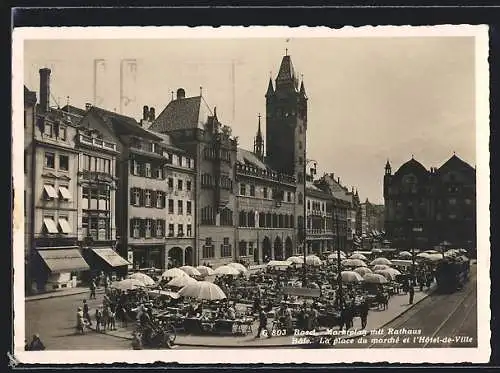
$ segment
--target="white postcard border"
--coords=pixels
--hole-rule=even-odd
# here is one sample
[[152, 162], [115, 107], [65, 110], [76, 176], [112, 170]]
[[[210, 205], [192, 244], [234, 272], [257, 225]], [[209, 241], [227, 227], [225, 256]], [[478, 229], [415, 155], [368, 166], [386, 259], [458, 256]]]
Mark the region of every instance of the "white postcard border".
[[[348, 363], [353, 362], [434, 363], [487, 362], [490, 357], [490, 280], [489, 276], [490, 260], [489, 228], [490, 224], [489, 203], [490, 199], [489, 160], [489, 96], [488, 27], [484, 25], [477, 26], [463, 25], [445, 25], [438, 26], [412, 27], [408, 26], [346, 27], [338, 30], [322, 27], [229, 27], [62, 27], [20, 28], [13, 31], [12, 93], [13, 103], [13, 124], [12, 128], [14, 205], [13, 218], [14, 310], [14, 355], [19, 362], [52, 364], [71, 363], [151, 363], [157, 361], [192, 364], [241, 363]], [[24, 269], [24, 201], [21, 193], [15, 191], [24, 190], [24, 177], [22, 169], [23, 129], [24, 39], [96, 39], [227, 38], [259, 37], [272, 38], [353, 37], [408, 37], [412, 36], [446, 37], [471, 36], [476, 38], [476, 129], [477, 213], [478, 251], [477, 263], [478, 307], [478, 348], [419, 349], [418, 353], [413, 349], [327, 349], [323, 350], [291, 349], [236, 349], [174, 350], [148, 351], [144, 350], [110, 351], [24, 351], [25, 328]]]

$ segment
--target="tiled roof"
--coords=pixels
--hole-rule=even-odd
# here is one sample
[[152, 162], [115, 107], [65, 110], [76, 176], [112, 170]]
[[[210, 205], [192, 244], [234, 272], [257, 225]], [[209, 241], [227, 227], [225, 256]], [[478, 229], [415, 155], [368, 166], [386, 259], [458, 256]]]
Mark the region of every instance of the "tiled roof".
[[197, 128], [203, 129], [205, 124], [207, 123], [208, 117], [214, 115], [206, 103], [202, 96], [195, 96], [197, 97], [182, 98], [171, 101], [166, 107], [158, 116], [150, 127], [150, 130], [163, 133], [174, 130], [182, 129]]
[[115, 132], [119, 135], [135, 135], [141, 137], [148, 138], [157, 141], [161, 141], [161, 138], [152, 132], [147, 130], [140, 126], [138, 122], [133, 118], [129, 117], [100, 108], [93, 106], [89, 112], [93, 112], [103, 119], [104, 122]]
[[247, 150], [241, 148], [237, 148], [237, 161], [243, 164], [249, 164], [264, 170], [269, 169], [271, 168], [268, 166], [253, 153]]
[[65, 105], [65, 106], [60, 109], [60, 110], [64, 112], [68, 112], [71, 114], [76, 115], [81, 117], [85, 116], [86, 112], [85, 110], [71, 105]]
[[147, 131], [159, 137], [162, 141], [160, 145], [164, 148], [168, 150], [168, 149], [176, 152], [177, 153], [181, 153], [185, 154], [187, 153], [184, 149], [179, 148], [172, 144], [172, 140], [170, 136], [168, 134], [164, 134], [155, 132], [148, 129]]

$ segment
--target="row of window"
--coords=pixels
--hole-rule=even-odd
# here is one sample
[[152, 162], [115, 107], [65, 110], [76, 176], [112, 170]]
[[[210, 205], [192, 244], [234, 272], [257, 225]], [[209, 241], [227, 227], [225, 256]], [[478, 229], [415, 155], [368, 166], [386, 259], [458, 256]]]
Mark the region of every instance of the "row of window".
[[216, 186], [220, 186], [223, 189], [232, 190], [233, 186], [233, 181], [227, 176], [222, 176], [218, 178], [206, 173], [201, 175], [201, 183], [202, 187], [207, 187], [211, 188]]
[[144, 141], [140, 139], [136, 139], [132, 142], [131, 147], [136, 149], [158, 154], [163, 156], [167, 159], [168, 163], [177, 166], [190, 168], [194, 168], [194, 160], [191, 158], [176, 154], [170, 153], [164, 150], [160, 144], [149, 142]]
[[42, 232], [46, 234], [71, 234], [72, 230], [67, 217], [59, 216], [56, 222], [54, 215], [43, 215], [43, 221]]
[[47, 121], [44, 124], [44, 136], [52, 138], [57, 138], [61, 140], [65, 141], [67, 136], [67, 131], [66, 126], [54, 123], [51, 123]]
[[56, 188], [54, 184], [50, 184], [46, 183], [48, 184], [44, 184], [44, 199], [49, 200], [54, 200], [59, 199], [65, 201], [69, 201], [72, 197], [70, 192], [69, 191], [69, 187], [66, 185], [59, 185], [56, 192]]
[[98, 157], [87, 155], [82, 155], [82, 169], [86, 171], [99, 172], [110, 174], [112, 174], [111, 160], [109, 159]]
[[254, 254], [254, 242], [252, 242], [240, 241], [238, 246], [239, 250], [239, 256], [242, 257], [249, 256], [253, 256]]
[[[166, 179], [167, 174], [163, 166], [154, 165], [150, 163], [142, 163], [135, 160], [130, 163], [130, 174], [133, 175], [142, 177], [151, 178], [162, 180]], [[183, 190], [184, 181], [182, 179], [178, 179], [177, 184], [177, 189], [181, 191]], [[169, 188], [174, 188], [174, 179], [169, 176], [168, 181]], [[191, 190], [191, 181], [187, 179], [186, 184], [186, 190], [189, 191]]]
[[[444, 202], [449, 205], [453, 206], [458, 204], [460, 202], [455, 198], [450, 198], [445, 201], [439, 200], [437, 200], [437, 204], [440, 205]], [[472, 200], [467, 198], [462, 201], [466, 205], [472, 205]], [[425, 206], [425, 202], [424, 199], [420, 199], [417, 203], [421, 206]], [[397, 207], [401, 207], [404, 203], [401, 201], [397, 201], [396, 204]], [[412, 206], [414, 205], [414, 201], [408, 201], [406, 206]]]
[[[240, 188], [239, 193], [241, 196], [245, 196], [258, 197], [266, 199], [273, 199], [273, 188], [264, 187], [260, 188], [259, 195], [257, 195], [257, 191], [256, 186], [252, 184], [248, 184], [240, 183]], [[287, 202], [293, 202], [293, 192], [275, 191], [274, 194], [279, 193], [281, 198]], [[275, 195], [274, 197], [279, 197]]]
[[203, 152], [204, 152], [204, 158], [208, 160], [216, 160], [214, 159], [230, 162], [231, 160], [231, 152], [225, 149], [220, 149], [216, 150], [215, 148], [210, 147], [206, 147]]
[[187, 224], [184, 231], [184, 224], [177, 224], [176, 228], [174, 223], [166, 225], [166, 221], [162, 219], [130, 219], [130, 237], [135, 238], [152, 238], [175, 237], [193, 237], [192, 224]]
[[233, 212], [231, 209], [225, 208], [219, 212], [211, 206], [207, 206], [201, 209], [201, 224], [206, 225], [216, 225], [216, 216], [218, 212], [219, 214], [220, 221], [219, 224], [221, 226], [233, 226]]
[[260, 213], [253, 211], [248, 212], [244, 211], [239, 211], [239, 227], [250, 227], [273, 228], [294, 228], [294, 216], [285, 214], [275, 214], [260, 212]]
[[94, 240], [98, 241], [103, 240], [109, 240], [112, 238], [111, 231], [110, 217], [87, 215], [82, 216], [82, 233], [84, 237], [90, 237]]
[[[215, 246], [210, 236], [205, 239], [205, 243], [202, 248], [202, 259], [209, 259], [215, 257]], [[220, 257], [232, 257], [232, 246], [228, 237], [225, 237], [220, 245]]]
[[[131, 188], [130, 193], [130, 204], [134, 206], [141, 207], [154, 207], [162, 209], [168, 205], [168, 214], [174, 214], [174, 209], [175, 201], [172, 199], [166, 199], [166, 193], [161, 191], [138, 189], [140, 188]], [[184, 215], [184, 201], [186, 205], [185, 213], [188, 215], [192, 214], [192, 201], [177, 200], [177, 215]]]
[[[45, 152], [44, 163], [44, 167], [47, 168], [52, 169], [56, 169], [56, 154], [52, 152]], [[69, 156], [60, 154], [58, 158], [57, 167], [58, 170], [63, 171], [68, 171], [69, 169]]]
[[307, 203], [307, 209], [310, 210], [311, 210], [311, 205], [313, 211], [325, 211], [325, 205], [327, 205], [323, 202], [313, 201], [308, 200]]

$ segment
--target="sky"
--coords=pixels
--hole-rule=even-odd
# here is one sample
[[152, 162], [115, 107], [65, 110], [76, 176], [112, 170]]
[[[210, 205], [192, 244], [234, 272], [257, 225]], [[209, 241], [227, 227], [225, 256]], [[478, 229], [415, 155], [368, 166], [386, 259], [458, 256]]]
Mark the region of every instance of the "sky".
[[[303, 77], [308, 98], [307, 157], [318, 161], [318, 175], [331, 171], [349, 188], [357, 188], [361, 199], [383, 204], [383, 179], [385, 162], [389, 159], [394, 172], [413, 156], [426, 167], [438, 167], [455, 153], [470, 165], [475, 166], [475, 46], [473, 37], [428, 37], [410, 37], [292, 38], [288, 40], [281, 38], [114, 40], [27, 40], [24, 45], [24, 81], [29, 90], [39, 91], [39, 68], [51, 67], [51, 104], [63, 106], [67, 103], [83, 108], [87, 102], [140, 119], [143, 105], [154, 106], [157, 116], [171, 99], [172, 92], [184, 87], [187, 97], [202, 94], [210, 107], [217, 107], [218, 120], [231, 126], [242, 147], [251, 150], [257, 127], [258, 115], [262, 113], [262, 126], [265, 134], [265, 94], [270, 76], [275, 80], [283, 54], [289, 53], [299, 78]], [[123, 70], [123, 84], [120, 90], [120, 75]]]

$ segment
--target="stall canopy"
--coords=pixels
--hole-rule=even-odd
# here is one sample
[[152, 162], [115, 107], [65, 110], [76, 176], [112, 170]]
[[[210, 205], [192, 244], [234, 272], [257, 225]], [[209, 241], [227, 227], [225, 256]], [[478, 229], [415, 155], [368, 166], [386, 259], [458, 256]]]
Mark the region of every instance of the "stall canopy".
[[80, 253], [77, 247], [73, 247], [71, 248], [48, 248], [44, 249], [38, 248], [37, 251], [41, 258], [52, 273], [58, 273], [82, 271], [89, 270], [89, 266]]
[[111, 248], [93, 248], [92, 251], [103, 260], [112, 267], [128, 266], [130, 263], [126, 260], [123, 258]]
[[308, 297], [315, 298], [320, 296], [322, 291], [318, 288], [314, 288], [294, 287], [284, 287], [283, 290], [284, 294], [291, 295], [289, 296]]

